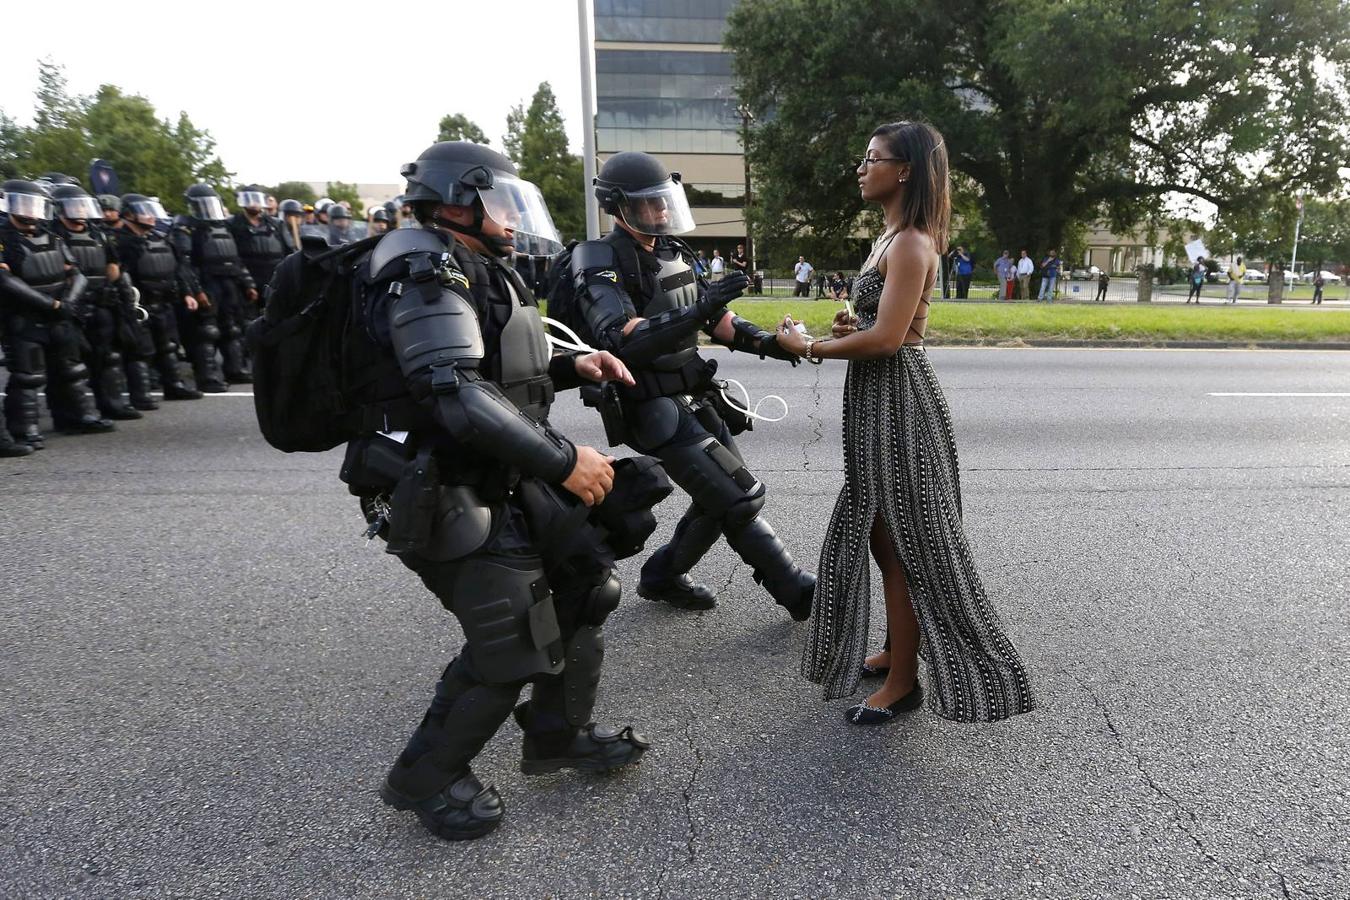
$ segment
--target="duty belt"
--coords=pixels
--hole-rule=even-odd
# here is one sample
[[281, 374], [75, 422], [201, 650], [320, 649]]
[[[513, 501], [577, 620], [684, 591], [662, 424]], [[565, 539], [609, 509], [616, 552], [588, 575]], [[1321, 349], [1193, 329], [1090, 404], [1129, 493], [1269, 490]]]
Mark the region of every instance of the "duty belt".
[[648, 369], [634, 370], [632, 374], [636, 383], [633, 387], [620, 385], [621, 394], [628, 399], [641, 400], [701, 392], [709, 383], [716, 370], [716, 362], [695, 356], [678, 370], [668, 372]]

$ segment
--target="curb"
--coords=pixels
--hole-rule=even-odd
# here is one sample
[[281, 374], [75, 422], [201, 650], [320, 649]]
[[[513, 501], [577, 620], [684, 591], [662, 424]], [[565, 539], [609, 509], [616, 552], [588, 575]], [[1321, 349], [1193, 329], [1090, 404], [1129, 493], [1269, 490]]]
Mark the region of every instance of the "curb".
[[1350, 342], [1253, 340], [1246, 341], [1163, 340], [1127, 339], [1025, 339], [1021, 338], [1005, 339], [967, 339], [957, 338], [945, 339], [936, 337], [925, 342], [930, 346], [961, 346], [1014, 348], [1018, 347], [1073, 348], [1114, 348], [1123, 349], [1146, 348], [1175, 349], [1255, 349], [1333, 351], [1350, 351]]

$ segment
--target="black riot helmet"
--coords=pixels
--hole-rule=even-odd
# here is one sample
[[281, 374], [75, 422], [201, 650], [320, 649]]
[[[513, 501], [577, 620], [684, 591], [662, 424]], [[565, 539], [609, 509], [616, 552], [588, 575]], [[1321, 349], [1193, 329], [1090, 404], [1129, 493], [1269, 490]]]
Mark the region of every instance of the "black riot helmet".
[[189, 214], [192, 218], [204, 221], [222, 221], [227, 218], [224, 206], [217, 192], [209, 184], [200, 183], [190, 186], [185, 192], [184, 197], [188, 204]]
[[390, 212], [384, 207], [379, 207], [372, 211], [371, 216], [371, 221], [381, 221], [387, 223], [391, 221]]
[[[520, 179], [516, 167], [508, 158], [486, 146], [466, 141], [449, 141], [430, 145], [415, 161], [402, 166], [401, 173], [408, 181], [402, 200], [414, 207], [420, 220], [476, 238], [502, 256], [513, 250], [535, 256], [552, 256], [562, 249], [562, 243], [537, 185]], [[474, 209], [474, 222], [472, 226], [451, 222], [437, 216], [437, 209], [442, 203]], [[484, 236], [482, 226], [485, 217], [514, 232], [512, 241]]]
[[105, 211], [119, 211], [121, 207], [121, 201], [118, 196], [110, 194], [100, 194], [97, 198], [100, 208]]
[[642, 152], [626, 151], [615, 154], [606, 161], [594, 181], [595, 194], [605, 212], [621, 220], [633, 230], [645, 235], [678, 235], [692, 230], [695, 226], [679, 173], [669, 173], [657, 158]]
[[249, 185], [236, 189], [236, 201], [238, 206], [245, 209], [251, 209], [262, 211], [266, 209], [266, 191], [258, 185]]
[[0, 188], [4, 193], [8, 214], [25, 227], [32, 227], [38, 221], [50, 221], [53, 215], [53, 205], [50, 195], [43, 186], [35, 182], [18, 179], [4, 181]]
[[304, 206], [300, 201], [293, 199], [286, 199], [279, 205], [279, 212], [283, 217], [287, 215], [304, 215]]
[[161, 221], [168, 218], [168, 213], [159, 201], [141, 194], [129, 193], [122, 196], [120, 202], [120, 212], [121, 218], [147, 229], [153, 229]]
[[63, 218], [74, 221], [97, 220], [102, 218], [102, 211], [98, 203], [78, 184], [67, 183], [56, 185], [51, 191], [56, 213]]
[[53, 186], [66, 185], [80, 185], [81, 183], [78, 178], [59, 172], [47, 172], [41, 174], [36, 181], [40, 182], [44, 182]]

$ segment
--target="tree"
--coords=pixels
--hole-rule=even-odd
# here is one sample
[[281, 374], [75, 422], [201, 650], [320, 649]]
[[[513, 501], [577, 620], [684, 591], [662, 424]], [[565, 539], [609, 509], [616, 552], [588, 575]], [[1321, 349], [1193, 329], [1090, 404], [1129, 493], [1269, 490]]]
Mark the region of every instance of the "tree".
[[308, 182], [288, 181], [269, 189], [269, 193], [276, 197], [279, 202], [286, 199], [295, 199], [303, 203], [312, 203], [319, 198]]
[[1350, 71], [1350, 20], [1343, 0], [1209, 0], [1029, 0], [1016, 4], [990, 4], [973, 0], [819, 0], [791, 3], [745, 0], [731, 14], [725, 44], [734, 51], [741, 100], [757, 113], [747, 148], [759, 185], [755, 218], [767, 234], [840, 233], [855, 229], [861, 207], [849, 162], [860, 156], [875, 125], [898, 119], [927, 119], [944, 134], [952, 169], [978, 184], [984, 214], [1000, 245], [1037, 250], [1061, 245], [1071, 225], [1104, 218], [1116, 230], [1161, 219], [1175, 197], [1202, 201], [1222, 211], [1257, 206], [1293, 185], [1328, 191], [1350, 160], [1350, 102], [1345, 87]]
[[455, 113], [446, 115], [440, 120], [438, 132], [437, 142], [452, 141], [469, 141], [480, 144], [488, 144], [489, 140], [481, 128], [462, 114]]
[[509, 155], [518, 165], [521, 177], [538, 185], [555, 223], [564, 240], [585, 237], [585, 205], [583, 164], [580, 157], [570, 153], [563, 119], [557, 107], [556, 99], [548, 82], [543, 82], [538, 87], [527, 110], [518, 105], [511, 110], [507, 120], [507, 134], [504, 140]]
[[364, 217], [365, 211], [356, 184], [339, 181], [329, 181], [324, 195], [337, 202], [345, 202], [351, 210], [354, 217], [358, 219]]
[[62, 69], [50, 60], [39, 62], [39, 79], [33, 127], [24, 129], [0, 113], [0, 167], [8, 173], [22, 173], [32, 176], [54, 170], [85, 179], [91, 159], [102, 158], [111, 162], [117, 172], [122, 190], [160, 197], [169, 206], [178, 205], [188, 185], [204, 181], [227, 193], [231, 176], [219, 158], [209, 132], [196, 128], [186, 113], [181, 113], [175, 126], [158, 117], [151, 102], [140, 96], [124, 94], [119, 87], [103, 84], [93, 96], [70, 97]]

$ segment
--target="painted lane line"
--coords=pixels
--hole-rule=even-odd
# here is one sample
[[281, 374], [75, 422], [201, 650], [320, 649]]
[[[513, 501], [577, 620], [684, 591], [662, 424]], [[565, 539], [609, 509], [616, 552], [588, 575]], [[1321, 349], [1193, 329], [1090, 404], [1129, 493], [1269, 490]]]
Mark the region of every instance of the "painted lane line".
[[1350, 397], [1350, 392], [1210, 392], [1206, 396], [1217, 397]]

